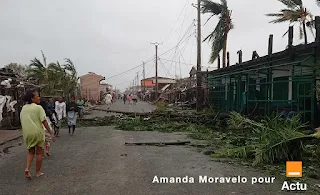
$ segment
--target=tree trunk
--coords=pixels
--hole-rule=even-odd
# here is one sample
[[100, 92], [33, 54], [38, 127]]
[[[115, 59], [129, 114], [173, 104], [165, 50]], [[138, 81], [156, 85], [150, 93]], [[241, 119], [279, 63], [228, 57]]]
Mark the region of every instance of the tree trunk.
[[306, 25], [305, 21], [303, 21], [303, 28], [304, 34], [305, 44], [308, 44], [307, 36]]
[[226, 59], [227, 45], [227, 33], [226, 35], [223, 48], [223, 68], [227, 67], [226, 66]]
[[227, 45], [228, 33], [231, 28], [230, 27], [230, 12], [231, 11], [227, 10], [227, 23], [228, 27], [225, 30], [225, 38], [223, 48], [223, 68], [227, 67], [226, 66], [227, 49]]

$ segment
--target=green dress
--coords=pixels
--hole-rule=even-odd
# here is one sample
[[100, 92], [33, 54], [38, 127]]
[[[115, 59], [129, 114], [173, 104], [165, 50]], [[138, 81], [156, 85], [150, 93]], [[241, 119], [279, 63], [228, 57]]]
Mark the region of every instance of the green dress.
[[41, 106], [34, 103], [30, 104], [28, 104], [24, 105], [21, 111], [20, 116], [22, 131], [23, 136], [26, 147], [28, 150], [36, 146], [44, 147], [44, 142], [45, 142], [44, 138], [44, 134], [42, 122], [46, 120], [46, 116], [45, 112]]

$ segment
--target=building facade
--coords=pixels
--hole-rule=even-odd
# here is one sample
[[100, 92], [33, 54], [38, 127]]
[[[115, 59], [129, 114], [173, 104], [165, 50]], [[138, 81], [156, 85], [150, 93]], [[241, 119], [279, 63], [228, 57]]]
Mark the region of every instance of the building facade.
[[[152, 89], [155, 88], [156, 82], [156, 78], [154, 77], [150, 77], [152, 78], [148, 78], [141, 80], [141, 86], [143, 90], [144, 87], [148, 89]], [[175, 84], [176, 83], [175, 79], [162, 77], [158, 77], [158, 90], [160, 90], [166, 86], [167, 85]]]
[[88, 74], [81, 76], [80, 77], [80, 88], [81, 96], [87, 100], [98, 101], [100, 100], [100, 82], [106, 79], [102, 76], [92, 72], [89, 72]]
[[113, 86], [109, 84], [105, 83], [100, 83], [100, 92], [105, 93], [113, 91], [112, 90], [112, 88]]

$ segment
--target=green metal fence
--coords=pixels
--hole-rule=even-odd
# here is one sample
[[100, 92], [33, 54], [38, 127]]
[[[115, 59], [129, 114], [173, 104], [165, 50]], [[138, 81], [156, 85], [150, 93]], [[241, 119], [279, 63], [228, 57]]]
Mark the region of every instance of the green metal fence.
[[269, 59], [262, 63], [254, 64], [248, 67], [235, 65], [240, 67], [224, 71], [214, 71], [209, 73], [207, 82], [209, 94], [209, 101], [212, 107], [215, 107], [222, 111], [235, 111], [243, 114], [255, 116], [262, 115], [268, 115], [274, 112], [280, 112], [288, 114], [300, 113], [305, 121], [315, 121], [316, 107], [316, 79], [314, 68], [320, 60], [316, 58], [315, 49], [311, 52], [297, 55], [293, 57], [284, 57], [273, 60]]

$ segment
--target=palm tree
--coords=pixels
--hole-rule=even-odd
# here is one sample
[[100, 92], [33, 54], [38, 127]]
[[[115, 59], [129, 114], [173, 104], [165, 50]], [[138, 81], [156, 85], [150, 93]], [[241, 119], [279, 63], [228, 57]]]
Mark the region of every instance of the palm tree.
[[28, 75], [28, 79], [35, 80], [37, 85], [47, 85], [49, 81], [49, 74], [47, 66], [46, 58], [43, 52], [44, 51], [40, 51], [42, 52], [43, 61], [42, 63], [39, 59], [35, 58], [32, 60], [27, 71]]
[[77, 72], [75, 66], [71, 60], [67, 58], [65, 59], [66, 63], [64, 66], [64, 69], [66, 73], [65, 80], [68, 84], [65, 90], [67, 94], [70, 94], [74, 92], [76, 87], [77, 87], [77, 80], [78, 82]]
[[[266, 14], [266, 16], [275, 17], [277, 18], [269, 22], [271, 23], [275, 23], [290, 22], [290, 24], [295, 23], [299, 23], [300, 25], [300, 38], [301, 40], [304, 36], [304, 40], [306, 45], [308, 43], [306, 26], [307, 22], [312, 22], [313, 18], [312, 14], [303, 6], [302, 0], [277, 0], [282, 3], [288, 7], [286, 9], [282, 9], [279, 13], [274, 13]], [[310, 28], [311, 32], [313, 33], [311, 26]]]
[[33, 79], [37, 81], [37, 84], [46, 86], [42, 89], [42, 93], [48, 95], [53, 95], [58, 90], [62, 90], [65, 94], [69, 94], [75, 89], [77, 82], [77, 73], [74, 65], [70, 59], [66, 59], [66, 64], [61, 66], [59, 62], [53, 63], [49, 63], [47, 66], [46, 58], [42, 52], [43, 59], [43, 63], [36, 58], [32, 60], [28, 70], [28, 77]]
[[227, 40], [229, 31], [234, 28], [231, 18], [231, 12], [228, 8], [226, 0], [221, 0], [221, 3], [217, 3], [210, 0], [200, 0], [202, 1], [201, 10], [203, 14], [207, 14], [207, 13], [211, 14], [210, 18], [206, 21], [208, 22], [213, 16], [219, 16], [219, 21], [214, 30], [214, 31], [205, 38], [204, 41], [208, 40], [213, 43], [212, 44], [212, 49], [210, 59], [210, 64], [214, 62], [218, 56], [221, 50], [223, 50], [223, 67], [226, 67], [226, 60]]

